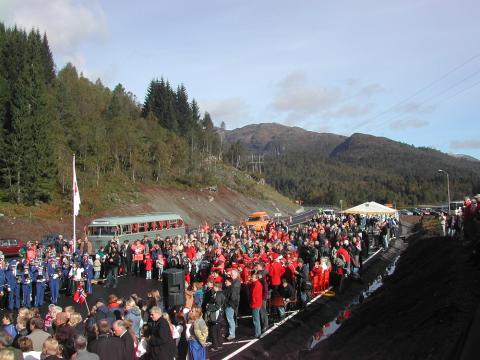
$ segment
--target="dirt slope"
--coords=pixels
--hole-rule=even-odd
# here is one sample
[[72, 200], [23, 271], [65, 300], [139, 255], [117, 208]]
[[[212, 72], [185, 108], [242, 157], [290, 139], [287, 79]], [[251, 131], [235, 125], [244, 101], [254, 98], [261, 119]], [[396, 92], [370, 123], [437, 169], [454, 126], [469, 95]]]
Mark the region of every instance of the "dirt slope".
[[[112, 215], [128, 215], [155, 212], [174, 212], [179, 214], [183, 217], [190, 228], [194, 228], [205, 221], [213, 223], [225, 220], [237, 224], [253, 211], [264, 210], [271, 214], [278, 213], [285, 215], [294, 213], [299, 208], [288, 199], [273, 191], [267, 185], [263, 194], [263, 199], [253, 198], [224, 187], [219, 187], [217, 191], [201, 190], [183, 190], [168, 188], [151, 187], [142, 189], [142, 197], [144, 201], [134, 202], [87, 217], [81, 215], [77, 219], [77, 237], [81, 232], [84, 226], [94, 218]], [[19, 215], [4, 209], [0, 209], [0, 234], [0, 238], [14, 237], [26, 240], [35, 240], [48, 233], [59, 233], [66, 234], [70, 239], [72, 231], [71, 215], [63, 216], [59, 213], [54, 219], [33, 215]], [[37, 214], [41, 212], [36, 209], [32, 209], [31, 214]]]

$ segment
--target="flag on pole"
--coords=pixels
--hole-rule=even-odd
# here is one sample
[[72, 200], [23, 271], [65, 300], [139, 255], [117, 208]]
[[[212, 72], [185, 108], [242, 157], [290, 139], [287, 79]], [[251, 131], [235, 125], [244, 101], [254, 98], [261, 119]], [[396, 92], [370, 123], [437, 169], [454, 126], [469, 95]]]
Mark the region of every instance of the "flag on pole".
[[73, 210], [74, 216], [78, 216], [81, 202], [80, 199], [79, 191], [77, 182], [75, 166], [75, 157], [73, 157]]

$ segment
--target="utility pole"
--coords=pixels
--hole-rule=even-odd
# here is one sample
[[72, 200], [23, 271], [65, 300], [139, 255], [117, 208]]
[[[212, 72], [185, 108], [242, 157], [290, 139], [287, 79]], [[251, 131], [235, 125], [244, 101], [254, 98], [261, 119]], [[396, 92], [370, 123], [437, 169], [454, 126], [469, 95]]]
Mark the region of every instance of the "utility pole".
[[257, 172], [261, 174], [262, 173], [262, 169], [264, 162], [264, 155], [256, 154], [258, 155], [252, 154], [250, 163], [252, 168], [252, 172], [255, 173]]

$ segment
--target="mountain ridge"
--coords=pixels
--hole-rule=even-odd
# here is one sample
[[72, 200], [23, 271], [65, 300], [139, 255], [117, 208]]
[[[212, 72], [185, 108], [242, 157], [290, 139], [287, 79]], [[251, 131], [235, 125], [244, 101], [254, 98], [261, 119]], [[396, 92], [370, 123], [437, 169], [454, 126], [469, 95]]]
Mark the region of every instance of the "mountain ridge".
[[276, 188], [288, 196], [310, 203], [318, 202], [334, 204], [341, 200], [353, 203], [372, 200], [410, 205], [425, 202], [439, 203], [445, 200], [445, 176], [438, 173], [439, 168], [450, 174], [452, 198], [461, 198], [465, 195], [480, 192], [480, 161], [456, 157], [428, 147], [417, 147], [390, 139], [367, 134], [357, 133], [347, 136], [309, 131], [301, 128], [272, 123], [250, 125], [225, 132], [225, 141], [232, 146], [236, 143], [237, 155], [241, 153], [244, 159], [243, 167], [246, 171], [250, 168], [248, 159], [251, 154], [264, 154], [265, 179]]

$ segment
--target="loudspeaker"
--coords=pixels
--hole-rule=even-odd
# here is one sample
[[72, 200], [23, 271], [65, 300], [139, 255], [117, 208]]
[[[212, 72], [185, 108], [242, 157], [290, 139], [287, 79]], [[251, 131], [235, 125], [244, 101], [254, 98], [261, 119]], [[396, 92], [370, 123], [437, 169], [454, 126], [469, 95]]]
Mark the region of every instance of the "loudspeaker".
[[171, 268], [167, 269], [163, 272], [163, 295], [165, 302], [166, 307], [169, 308], [180, 307], [185, 305], [185, 283], [184, 270], [175, 268]]

